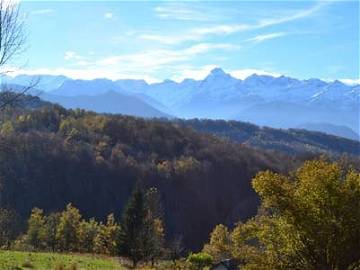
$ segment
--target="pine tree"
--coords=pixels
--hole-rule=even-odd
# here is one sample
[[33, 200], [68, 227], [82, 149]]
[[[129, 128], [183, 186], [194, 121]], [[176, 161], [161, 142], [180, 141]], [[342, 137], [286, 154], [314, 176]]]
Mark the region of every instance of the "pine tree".
[[145, 256], [144, 251], [145, 250], [144, 245], [144, 229], [145, 225], [146, 213], [145, 203], [143, 191], [136, 189], [131, 196], [125, 208], [122, 219], [121, 226], [121, 230], [119, 235], [118, 242], [119, 254], [130, 257], [133, 262], [133, 266], [135, 267], [139, 261], [143, 260]]

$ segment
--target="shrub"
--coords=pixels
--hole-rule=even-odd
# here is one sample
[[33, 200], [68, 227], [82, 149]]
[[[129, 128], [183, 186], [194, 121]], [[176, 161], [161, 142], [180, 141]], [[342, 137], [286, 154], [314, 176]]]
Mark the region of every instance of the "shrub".
[[204, 252], [199, 252], [201, 253], [192, 253], [188, 256], [187, 261], [197, 270], [202, 270], [204, 267], [209, 266], [211, 265], [213, 260], [212, 256]]

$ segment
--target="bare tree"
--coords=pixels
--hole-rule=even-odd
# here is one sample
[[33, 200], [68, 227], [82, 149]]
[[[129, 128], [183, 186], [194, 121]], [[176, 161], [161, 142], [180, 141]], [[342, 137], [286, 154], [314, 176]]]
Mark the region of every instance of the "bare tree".
[[23, 21], [20, 17], [19, 8], [19, 4], [13, 0], [0, 0], [0, 68], [4, 67], [11, 60], [16, 56], [23, 51], [25, 40], [24, 28]]
[[[25, 34], [23, 21], [20, 15], [20, 7], [18, 1], [14, 0], [0, 0], [0, 71], [1, 69], [0, 75], [4, 75], [10, 72], [5, 67], [20, 54], [23, 52], [26, 39]], [[35, 86], [38, 82], [30, 82], [29, 85], [21, 89], [11, 89], [5, 85], [1, 85], [2, 96], [0, 94], [0, 111], [13, 104], [27, 92]]]

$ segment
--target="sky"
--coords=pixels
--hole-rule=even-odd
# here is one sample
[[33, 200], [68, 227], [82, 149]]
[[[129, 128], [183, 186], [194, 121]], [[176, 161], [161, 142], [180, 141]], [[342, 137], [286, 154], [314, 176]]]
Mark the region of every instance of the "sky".
[[170, 1], [28, 1], [24, 0], [20, 2], [27, 34], [26, 51], [10, 65], [13, 69], [20, 66], [14, 73], [41, 74], [61, 74], [74, 78], [90, 79], [99, 78], [119, 79], [123, 78], [142, 79], [152, 82], [168, 79], [180, 81], [186, 78], [203, 79], [214, 67], [219, 67], [239, 78], [244, 78], [252, 73], [289, 76], [301, 79], [318, 78], [329, 80], [340, 79], [359, 82], [359, 1], [188, 1], [184, 2]]

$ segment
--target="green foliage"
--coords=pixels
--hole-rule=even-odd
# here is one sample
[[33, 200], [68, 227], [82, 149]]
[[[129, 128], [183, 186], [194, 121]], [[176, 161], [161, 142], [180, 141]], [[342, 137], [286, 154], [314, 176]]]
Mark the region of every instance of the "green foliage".
[[119, 236], [120, 231], [120, 227], [116, 222], [113, 214], [109, 214], [111, 215], [108, 215], [106, 224], [100, 224], [99, 227], [98, 233], [95, 238], [94, 241], [94, 252], [97, 253], [111, 255], [116, 255], [117, 253], [117, 242], [116, 242]]
[[119, 254], [122, 255], [128, 256], [132, 259], [134, 267], [140, 260], [152, 261], [153, 265], [156, 259], [160, 257], [163, 253], [164, 235], [164, 229], [161, 217], [162, 217], [160, 204], [160, 200], [158, 192], [154, 187], [144, 193], [141, 189], [136, 188], [129, 200], [123, 214], [118, 242], [119, 250]]
[[95, 244], [95, 240], [100, 230], [98, 222], [96, 222], [94, 218], [92, 218], [88, 221], [82, 220], [77, 230], [78, 244], [78, 251], [86, 253], [90, 253], [94, 251]]
[[145, 259], [145, 232], [146, 212], [144, 196], [143, 192], [139, 189], [136, 189], [133, 193], [126, 206], [123, 215], [121, 225], [121, 230], [119, 236], [118, 242], [119, 250], [119, 254], [122, 255], [129, 256], [132, 260], [135, 267], [140, 260]]
[[60, 218], [56, 233], [56, 237], [59, 249], [62, 251], [77, 251], [78, 249], [79, 237], [78, 230], [80, 227], [81, 220], [81, 216], [79, 210], [74, 207], [70, 204], [68, 204], [65, 211], [62, 212]]
[[28, 226], [26, 235], [26, 239], [27, 243], [33, 247], [38, 250], [39, 249], [44, 248], [45, 239], [46, 235], [45, 226], [45, 219], [43, 214], [43, 210], [42, 210], [38, 208], [33, 208], [32, 212], [28, 221]]
[[206, 253], [202, 252], [198, 253], [192, 253], [188, 256], [187, 261], [197, 270], [201, 270], [208, 266], [209, 266], [212, 264], [213, 260], [212, 256]]

